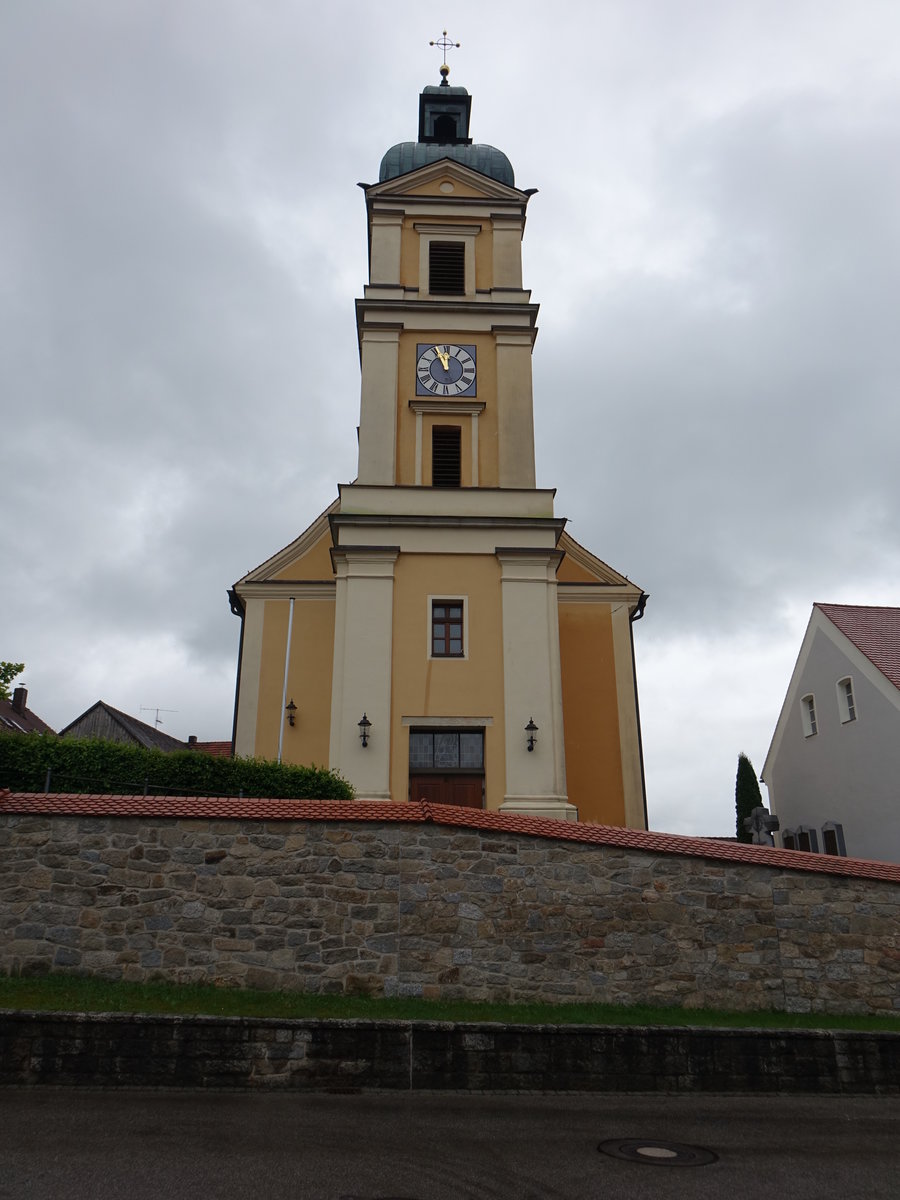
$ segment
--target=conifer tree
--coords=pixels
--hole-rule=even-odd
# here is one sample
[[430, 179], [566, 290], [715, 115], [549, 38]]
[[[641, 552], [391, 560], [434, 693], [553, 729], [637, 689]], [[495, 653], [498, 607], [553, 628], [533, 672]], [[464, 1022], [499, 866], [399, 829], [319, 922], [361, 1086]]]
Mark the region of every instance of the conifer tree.
[[754, 808], [759, 807], [763, 805], [757, 777], [749, 758], [741, 751], [738, 761], [735, 790], [736, 832], [738, 842], [752, 843], [752, 834], [744, 826], [744, 819], [750, 816]]

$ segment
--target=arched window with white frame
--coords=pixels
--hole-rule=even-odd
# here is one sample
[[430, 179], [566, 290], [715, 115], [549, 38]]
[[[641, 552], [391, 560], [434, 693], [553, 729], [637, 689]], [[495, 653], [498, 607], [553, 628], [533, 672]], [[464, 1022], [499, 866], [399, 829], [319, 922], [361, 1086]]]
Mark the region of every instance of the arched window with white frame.
[[855, 721], [857, 717], [857, 710], [852, 678], [848, 675], [836, 683], [839, 710], [841, 723], [845, 724]]
[[802, 697], [800, 704], [801, 708], [801, 718], [804, 736], [808, 738], [816, 735], [818, 730], [814, 695], [810, 693]]

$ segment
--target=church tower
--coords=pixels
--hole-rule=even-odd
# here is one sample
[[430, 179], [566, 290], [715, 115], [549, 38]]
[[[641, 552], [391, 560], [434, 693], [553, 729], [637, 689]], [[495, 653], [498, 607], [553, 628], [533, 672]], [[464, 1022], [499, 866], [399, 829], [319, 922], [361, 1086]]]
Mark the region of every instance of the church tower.
[[502, 152], [469, 137], [471, 98], [463, 87], [450, 87], [446, 65], [440, 82], [420, 95], [418, 140], [392, 146], [382, 160], [377, 184], [364, 185], [369, 237], [368, 280], [356, 305], [361, 372], [358, 476], [340, 487], [338, 499], [298, 539], [235, 584], [230, 601], [243, 622], [235, 719], [235, 753], [332, 765], [353, 785], [358, 798], [439, 802], [643, 828], [646, 824], [631, 624], [643, 611], [643, 591], [574, 542], [554, 512], [554, 490], [536, 488], [531, 360], [538, 309], [522, 282], [521, 247], [530, 192], [516, 188], [512, 165]]

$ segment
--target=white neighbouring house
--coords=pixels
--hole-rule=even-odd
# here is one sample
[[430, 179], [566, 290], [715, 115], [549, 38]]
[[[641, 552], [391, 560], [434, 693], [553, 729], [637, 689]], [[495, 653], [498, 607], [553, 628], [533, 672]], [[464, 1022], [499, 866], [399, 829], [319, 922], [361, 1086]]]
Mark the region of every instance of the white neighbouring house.
[[900, 608], [815, 603], [761, 775], [768, 789], [771, 811], [779, 816], [781, 844], [785, 847], [900, 863]]

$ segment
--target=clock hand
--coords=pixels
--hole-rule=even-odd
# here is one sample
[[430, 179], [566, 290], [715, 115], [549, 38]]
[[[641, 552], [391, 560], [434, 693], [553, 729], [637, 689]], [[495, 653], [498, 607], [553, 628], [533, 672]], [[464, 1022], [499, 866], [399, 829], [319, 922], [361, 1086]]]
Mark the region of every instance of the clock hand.
[[449, 355], [447, 351], [442, 351], [439, 347], [435, 346], [434, 348], [437, 355], [440, 360], [444, 370], [449, 372]]

